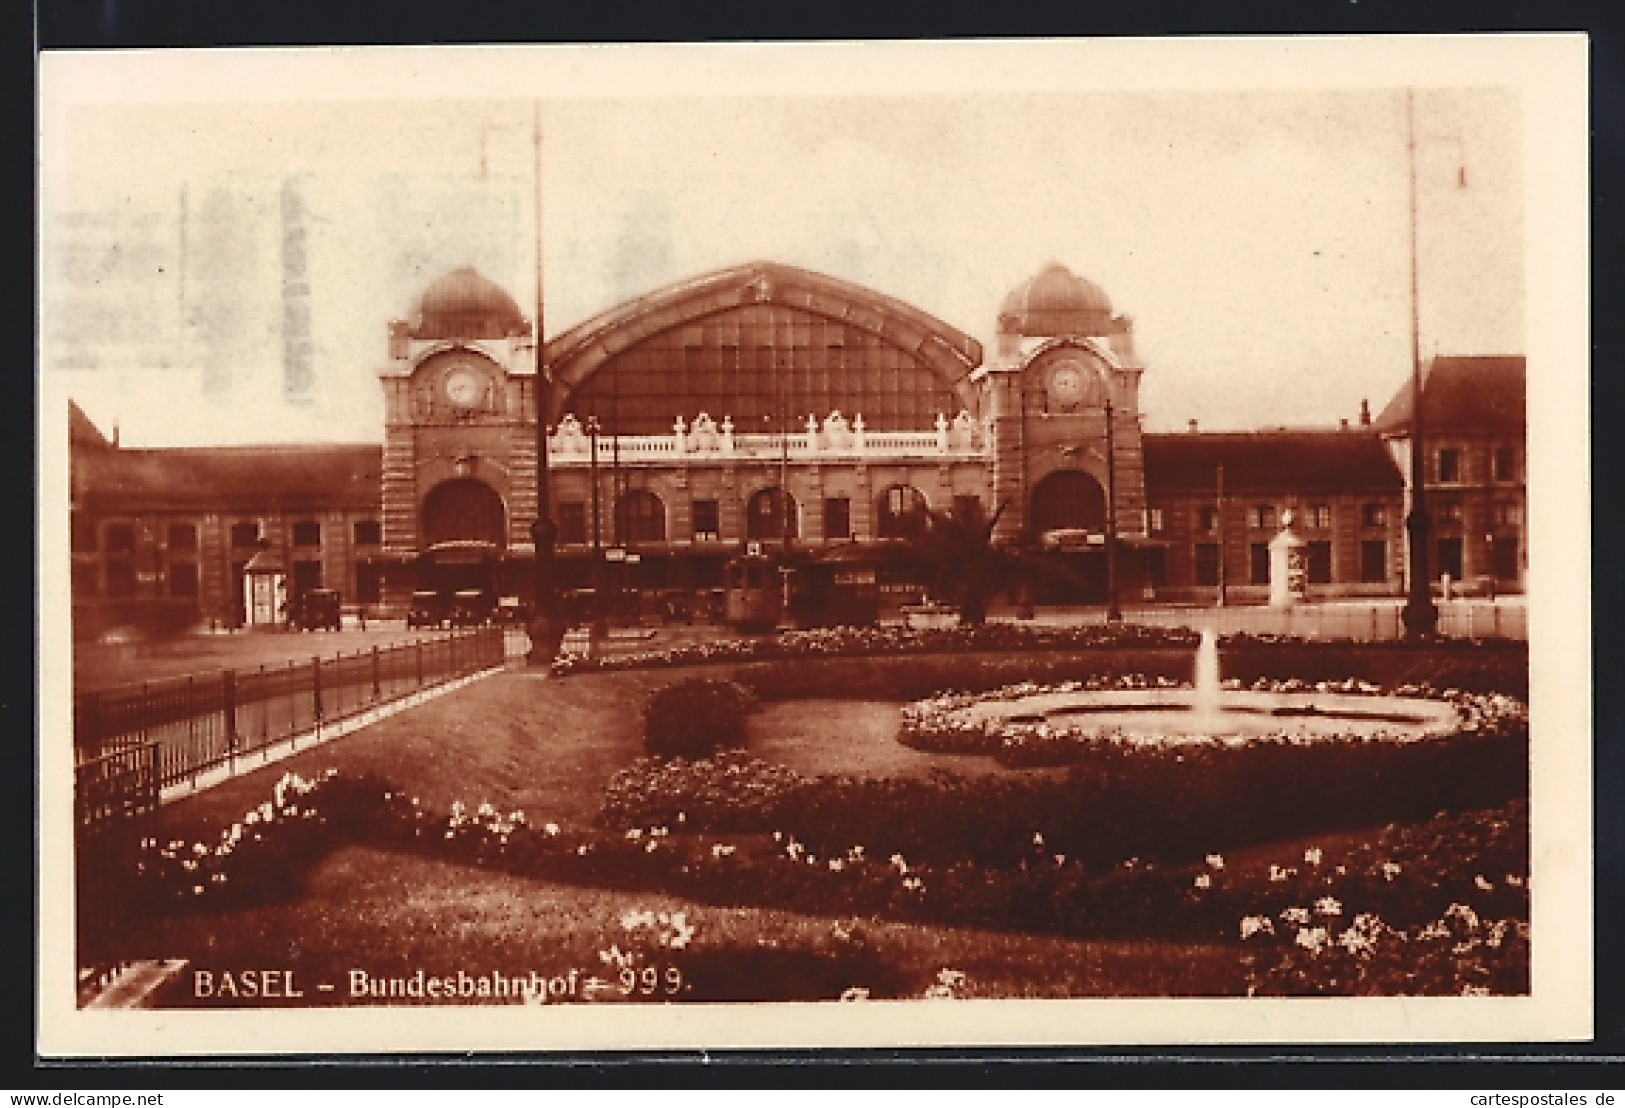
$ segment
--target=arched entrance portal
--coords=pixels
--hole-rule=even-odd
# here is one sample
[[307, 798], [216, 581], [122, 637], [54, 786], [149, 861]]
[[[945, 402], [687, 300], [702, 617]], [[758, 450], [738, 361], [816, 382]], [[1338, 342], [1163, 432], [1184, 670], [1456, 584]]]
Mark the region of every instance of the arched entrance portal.
[[465, 605], [488, 603], [498, 590], [497, 568], [506, 545], [506, 510], [499, 494], [486, 483], [470, 478], [457, 478], [438, 485], [424, 498], [421, 516], [423, 550], [419, 564], [418, 589], [439, 593], [441, 605], [453, 605], [460, 593], [479, 592], [486, 600], [463, 599]]
[[1106, 508], [1106, 494], [1099, 482], [1086, 473], [1073, 470], [1060, 470], [1046, 475], [1036, 486], [1032, 495], [1030, 517], [1032, 530], [1039, 536], [1052, 531], [1084, 531], [1103, 534], [1105, 528]]
[[1107, 510], [1105, 490], [1095, 478], [1078, 470], [1060, 470], [1049, 474], [1036, 484], [1031, 498], [1029, 520], [1033, 536], [1046, 551], [1045, 555], [1055, 567], [1056, 573], [1038, 586], [1036, 599], [1041, 604], [1100, 604], [1106, 599], [1107, 583], [1103, 539]]
[[422, 541], [426, 548], [445, 542], [462, 540], [488, 543], [500, 549], [506, 547], [506, 512], [500, 496], [487, 484], [474, 478], [459, 478], [442, 483], [431, 490], [424, 500], [422, 514]]

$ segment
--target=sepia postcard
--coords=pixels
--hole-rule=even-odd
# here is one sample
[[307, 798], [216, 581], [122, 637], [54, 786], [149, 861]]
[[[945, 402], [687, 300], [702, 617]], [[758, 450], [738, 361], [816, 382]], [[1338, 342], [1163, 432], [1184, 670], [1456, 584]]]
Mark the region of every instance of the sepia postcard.
[[1585, 37], [1493, 36], [47, 53], [40, 81], [38, 1051], [48, 1057], [773, 1048], [1576, 1042], [1593, 1034]]

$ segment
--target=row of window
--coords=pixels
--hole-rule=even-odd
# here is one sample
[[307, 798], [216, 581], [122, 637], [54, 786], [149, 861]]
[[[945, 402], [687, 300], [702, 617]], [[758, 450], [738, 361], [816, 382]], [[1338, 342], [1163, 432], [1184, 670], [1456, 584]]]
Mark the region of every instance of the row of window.
[[[1329, 530], [1333, 524], [1332, 507], [1327, 504], [1315, 504], [1295, 511], [1294, 525], [1309, 530]], [[1257, 530], [1274, 530], [1278, 527], [1280, 516], [1275, 504], [1253, 504], [1247, 509], [1247, 527]], [[1388, 522], [1388, 505], [1381, 503], [1368, 503], [1361, 506], [1361, 526], [1367, 528], [1387, 527]], [[1208, 533], [1217, 531], [1219, 516], [1217, 505], [1199, 505], [1196, 510], [1196, 531]], [[1148, 512], [1148, 529], [1155, 534], [1165, 530], [1165, 516], [1163, 508], [1150, 508]]]
[[[1442, 447], [1436, 453], [1435, 481], [1442, 484], [1461, 483], [1467, 479], [1465, 469], [1465, 451], [1459, 447]], [[1517, 481], [1517, 452], [1514, 446], [1498, 446], [1490, 452], [1491, 480], [1496, 481]]]
[[[667, 540], [666, 507], [660, 496], [646, 490], [632, 490], [621, 497], [611, 518], [599, 521], [599, 541], [641, 543], [662, 542]], [[747, 502], [745, 512], [745, 539], [761, 540], [801, 537], [800, 505], [794, 495], [775, 487], [760, 489]], [[921, 491], [910, 486], [894, 486], [884, 491], [877, 504], [875, 536], [882, 539], [907, 538], [919, 534], [926, 524], [927, 501]], [[566, 544], [589, 543], [590, 505], [579, 501], [565, 501], [555, 506], [559, 542]], [[719, 499], [698, 498], [691, 501], [691, 538], [695, 541], [719, 541], [724, 538]], [[823, 500], [823, 539], [844, 540], [853, 538], [851, 500], [847, 497], [830, 497]], [[954, 511], [964, 513], [981, 508], [980, 499], [973, 495], [955, 496]]]
[[[70, 545], [73, 553], [103, 553], [113, 556], [134, 554], [137, 546], [136, 524], [120, 521], [109, 522], [102, 525], [99, 538], [95, 525], [76, 514], [71, 519]], [[166, 530], [167, 548], [172, 551], [197, 551], [199, 542], [198, 527], [191, 523], [169, 523]], [[258, 521], [244, 521], [233, 524], [230, 529], [230, 546], [239, 549], [259, 546], [262, 528]], [[321, 546], [323, 526], [317, 521], [303, 520], [292, 523], [290, 538], [293, 546]], [[357, 520], [353, 525], [353, 541], [356, 546], [377, 546], [382, 542], [381, 524], [375, 520]]]
[[[1364, 583], [1385, 583], [1389, 577], [1388, 542], [1380, 538], [1360, 542], [1360, 581]], [[1328, 540], [1315, 540], [1305, 544], [1307, 580], [1311, 584], [1329, 584], [1333, 581], [1332, 543]], [[1194, 548], [1194, 581], [1198, 586], [1215, 586], [1219, 584], [1220, 570], [1220, 545], [1216, 543], [1197, 543]], [[1270, 570], [1270, 552], [1268, 543], [1251, 543], [1248, 548], [1248, 584], [1268, 585]]]

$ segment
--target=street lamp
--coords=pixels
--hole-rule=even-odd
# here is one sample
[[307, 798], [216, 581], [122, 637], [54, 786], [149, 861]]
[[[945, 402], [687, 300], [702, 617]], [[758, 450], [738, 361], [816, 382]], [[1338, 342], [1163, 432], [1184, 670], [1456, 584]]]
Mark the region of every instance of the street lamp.
[[1108, 503], [1106, 526], [1107, 581], [1108, 601], [1107, 620], [1112, 623], [1121, 622], [1122, 616], [1119, 600], [1117, 574], [1117, 548], [1115, 451], [1113, 423], [1113, 406], [1109, 398], [1105, 405], [1105, 423], [1107, 447]]
[[564, 629], [558, 610], [554, 560], [558, 528], [552, 517], [548, 430], [550, 377], [545, 361], [545, 344], [542, 259], [542, 189], [539, 105], [537, 101], [533, 106], [533, 164], [536, 193], [535, 237], [536, 241], [535, 367], [534, 386], [536, 415], [537, 507], [531, 530], [534, 552], [534, 613], [529, 630], [531, 645], [529, 660], [532, 664], [551, 664], [562, 641]]
[[1426, 510], [1422, 411], [1423, 397], [1419, 328], [1416, 146], [1414, 112], [1414, 90], [1408, 89], [1406, 97], [1409, 182], [1410, 279], [1412, 338], [1412, 404], [1410, 438], [1411, 509], [1407, 519], [1409, 579], [1408, 599], [1402, 614], [1407, 636], [1413, 638], [1429, 637], [1437, 632], [1438, 612], [1432, 600], [1427, 545], [1431, 521]]

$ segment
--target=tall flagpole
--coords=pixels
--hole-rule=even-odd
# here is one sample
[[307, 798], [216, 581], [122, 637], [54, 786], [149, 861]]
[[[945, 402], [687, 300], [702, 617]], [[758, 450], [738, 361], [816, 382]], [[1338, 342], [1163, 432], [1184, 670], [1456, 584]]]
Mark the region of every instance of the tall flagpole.
[[535, 366], [533, 393], [535, 398], [537, 474], [536, 516], [531, 528], [534, 551], [534, 611], [529, 629], [531, 648], [528, 660], [533, 664], [549, 665], [556, 657], [566, 627], [559, 614], [554, 561], [557, 533], [551, 510], [550, 466], [548, 436], [549, 399], [551, 376], [545, 361], [541, 138], [539, 101], [533, 101], [533, 166], [535, 190], [535, 249], [536, 283], [534, 354]]
[[1430, 636], [1437, 632], [1438, 611], [1432, 600], [1427, 542], [1431, 523], [1426, 507], [1424, 488], [1425, 479], [1422, 412], [1423, 396], [1420, 344], [1417, 221], [1416, 141], [1414, 115], [1414, 90], [1408, 89], [1406, 99], [1409, 179], [1412, 400], [1410, 444], [1411, 509], [1407, 518], [1409, 580], [1408, 599], [1401, 615], [1408, 637], [1417, 638]]

